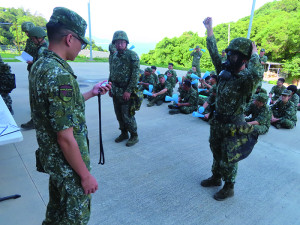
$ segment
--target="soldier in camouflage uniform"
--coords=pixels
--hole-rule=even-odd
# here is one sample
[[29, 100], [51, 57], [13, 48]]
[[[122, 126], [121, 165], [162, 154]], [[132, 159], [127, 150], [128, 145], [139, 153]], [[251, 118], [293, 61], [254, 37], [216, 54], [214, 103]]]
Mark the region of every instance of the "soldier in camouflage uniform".
[[89, 220], [90, 216], [91, 193], [94, 193], [98, 188], [98, 184], [95, 178], [90, 174], [90, 161], [86, 122], [85, 119], [85, 101], [99, 93], [104, 94], [111, 88], [109, 84], [101, 88], [101, 83], [97, 84], [89, 91], [83, 94], [80, 93], [79, 86], [76, 80], [76, 76], [70, 66], [66, 61], [75, 59], [81, 49], [85, 48], [88, 42], [85, 36], [85, 32], [87, 25], [84, 19], [74, 12], [68, 9], [61, 7], [54, 8], [52, 16], [46, 26], [49, 39], [49, 49], [44, 50], [43, 55], [35, 62], [29, 75], [29, 81], [30, 101], [32, 116], [36, 130], [36, 135], [39, 148], [36, 152], [36, 164], [38, 172], [44, 172], [50, 175], [49, 182], [49, 202], [47, 206], [46, 217], [42, 224], [87, 224]]
[[293, 102], [288, 100], [290, 97], [292, 93], [291, 91], [286, 89], [282, 92], [281, 97], [276, 103], [271, 106], [272, 111], [273, 115], [272, 114], [271, 124], [278, 129], [281, 128], [291, 129], [295, 127], [297, 120], [297, 111], [295, 106]]
[[173, 68], [173, 63], [169, 63], [168, 65], [168, 69], [165, 73], [166, 76], [167, 74], [167, 80], [171, 85], [172, 86], [171, 95], [173, 94], [173, 90], [176, 85], [177, 81], [177, 74], [175, 70]]
[[258, 135], [266, 134], [268, 132], [272, 115], [271, 109], [269, 107], [266, 103], [268, 99], [268, 96], [264, 93], [260, 93], [255, 96], [255, 100], [251, 103], [247, 109], [246, 108], [245, 115], [247, 116], [251, 115], [251, 117], [246, 119], [246, 121], [254, 127], [254, 131], [258, 133]]
[[149, 85], [151, 85], [155, 86], [156, 84], [156, 79], [155, 75], [152, 74], [152, 69], [149, 67], [147, 67], [141, 77], [140, 77], [138, 85], [139, 85], [139, 89], [142, 91], [145, 90], [149, 91]]
[[163, 74], [161, 74], [157, 77], [159, 77], [159, 83], [154, 86], [152, 93], [153, 95], [148, 97], [149, 101], [149, 104], [148, 102], [147, 107], [151, 107], [155, 104], [159, 106], [159, 105], [163, 104], [164, 101], [166, 96], [170, 96], [170, 90], [172, 90], [171, 84], [167, 81], [166, 82], [165, 78]]
[[[42, 54], [43, 51], [48, 48], [48, 45], [46, 41], [45, 42], [46, 32], [40, 27], [33, 27], [29, 30], [28, 35], [29, 37], [35, 45], [36, 46], [35, 51], [36, 51], [33, 55], [33, 60], [30, 65], [34, 65], [32, 64], [35, 63]], [[32, 129], [34, 128], [32, 119], [26, 123], [20, 125], [24, 129]], [[31, 69], [31, 66], [30, 67]]]
[[266, 55], [265, 54], [265, 49], [262, 48], [260, 51], [259, 57], [260, 57], [261, 64], [263, 65], [265, 72], [267, 68], [267, 64], [266, 63], [268, 59]]
[[159, 81], [158, 80], [158, 75], [156, 73], [157, 67], [155, 66], [151, 66], [152, 71], [152, 75], [155, 77], [156, 83], [157, 85]]
[[[29, 36], [29, 30], [36, 26], [31, 22], [23, 22], [21, 26], [22, 30], [28, 36], [28, 40], [27, 38], [26, 43], [24, 51], [33, 57], [33, 58], [37, 56], [37, 47], [34, 42], [33, 42]], [[28, 64], [27, 69], [29, 72], [33, 63], [32, 61], [28, 61], [27, 64]]]
[[[205, 187], [218, 186], [222, 185], [221, 178], [225, 181], [223, 188], [213, 196], [217, 200], [223, 200], [234, 195], [234, 186], [239, 161], [247, 157], [251, 152], [257, 140], [257, 133], [255, 135], [253, 126], [245, 123], [244, 110], [251, 96], [258, 84], [263, 79], [263, 69], [260, 62], [256, 46], [251, 40], [244, 38], [237, 38], [232, 40], [226, 49], [227, 57], [226, 63], [222, 65], [221, 57], [218, 52], [217, 46], [212, 27], [212, 18], [208, 17], [203, 22], [207, 30], [207, 46], [217, 73], [219, 77], [217, 85], [217, 90], [215, 102], [215, 109], [213, 117], [210, 121], [210, 139], [209, 137], [210, 147], [213, 154], [212, 177], [202, 181], [201, 185]], [[249, 66], [246, 68], [246, 63]]]
[[223, 63], [226, 62], [227, 58], [225, 50], [222, 50], [221, 59], [222, 64]]
[[2, 61], [1, 54], [0, 56], [0, 73], [1, 77], [0, 84], [0, 94], [12, 115], [14, 114], [14, 112], [12, 108], [12, 100], [9, 93], [15, 88], [15, 79], [11, 79], [15, 77], [11, 74], [11, 67], [7, 64]]
[[196, 70], [198, 74], [200, 74], [201, 77], [200, 62], [200, 60], [202, 56], [202, 54], [200, 50], [201, 50], [199, 46], [196, 46], [196, 47], [192, 53], [190, 54], [193, 58], [192, 63], [192, 67], [196, 67]]
[[139, 106], [135, 106], [134, 102], [138, 92], [137, 89], [137, 83], [139, 75], [139, 58], [137, 54], [133, 51], [127, 48], [129, 41], [127, 35], [124, 31], [116, 31], [113, 36], [112, 43], [116, 46], [117, 52], [115, 52], [112, 58], [111, 64], [111, 68], [109, 80], [112, 84], [112, 89], [110, 94], [113, 99], [114, 108], [117, 119], [119, 123], [119, 128], [121, 131], [121, 135], [115, 139], [115, 142], [118, 143], [129, 138], [128, 131], [131, 135], [125, 146], [131, 147], [139, 141], [138, 137], [136, 120], [135, 119], [135, 111], [139, 109]]
[[289, 99], [289, 101], [293, 102], [295, 107], [296, 107], [296, 110], [298, 110], [299, 98], [299, 96], [297, 94], [297, 86], [293, 85], [289, 85], [286, 89], [291, 91], [291, 95]]
[[[286, 88], [283, 84], [284, 84], [285, 80], [284, 78], [279, 78], [277, 82], [277, 85], [273, 86], [270, 92], [269, 93], [269, 98], [271, 98], [271, 104], [273, 104], [278, 100], [282, 93]], [[273, 95], [274, 93], [274, 97]]]
[[182, 85], [180, 95], [177, 104], [172, 104], [168, 106], [171, 110], [169, 112], [171, 115], [180, 113], [189, 114], [197, 110], [198, 104], [198, 95], [197, 91], [193, 88], [191, 87], [191, 83], [189, 80], [185, 80]]
[[111, 71], [111, 64], [112, 58], [114, 54], [117, 50], [115, 45], [111, 43], [109, 45], [109, 53], [110, 51], [109, 58], [109, 68]]

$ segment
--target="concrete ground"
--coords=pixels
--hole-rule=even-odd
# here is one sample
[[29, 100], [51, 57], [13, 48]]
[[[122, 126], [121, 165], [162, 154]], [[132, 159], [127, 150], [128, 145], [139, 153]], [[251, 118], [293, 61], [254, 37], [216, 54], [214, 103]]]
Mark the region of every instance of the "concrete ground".
[[[265, 225], [300, 224], [300, 151], [299, 126], [291, 130], [270, 128], [267, 134], [259, 137], [259, 140], [250, 156], [239, 163], [239, 169], [235, 187], [235, 196], [223, 202], [217, 202], [211, 196], [221, 188], [205, 188], [200, 186], [200, 180], [211, 176], [212, 155], [208, 144], [209, 124], [189, 115], [169, 115], [167, 104], [146, 108], [147, 100], [144, 101], [140, 111], [136, 115], [140, 142], [131, 148], [126, 147], [124, 142], [118, 144], [113, 141], [119, 134], [118, 126], [113, 109], [112, 99], [108, 95], [102, 97], [102, 123], [103, 139], [106, 163], [98, 166], [99, 150], [97, 97], [86, 102], [86, 117], [89, 130], [92, 172], [99, 184], [99, 190], [93, 195], [90, 225], [102, 224], [100, 225], [166, 224], [225, 224]], [[48, 176], [35, 170], [35, 152], [37, 145], [34, 130], [22, 132], [24, 140], [18, 143], [0, 146], [0, 197], [16, 194], [21, 194], [21, 198], [0, 202], [0, 225], [37, 225], [42, 223], [48, 200]], [[11, 94], [15, 113], [14, 117], [18, 125], [28, 121], [30, 115], [26, 66], [24, 63], [9, 63], [17, 79], [17, 87]], [[108, 63], [71, 63], [83, 92], [89, 90], [93, 85], [95, 80], [105, 80], [108, 76]], [[263, 84], [264, 89], [270, 90], [271, 85]], [[179, 76], [185, 75], [183, 71], [178, 71]], [[159, 68], [161, 73], [167, 70]]]

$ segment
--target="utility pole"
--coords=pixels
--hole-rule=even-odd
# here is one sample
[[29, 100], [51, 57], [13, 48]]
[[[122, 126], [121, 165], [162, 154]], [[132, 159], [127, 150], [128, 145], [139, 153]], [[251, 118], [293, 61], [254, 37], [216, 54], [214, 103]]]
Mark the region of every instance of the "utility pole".
[[17, 24], [15, 24], [16, 33], [17, 41], [17, 46], [18, 52], [20, 55], [20, 50], [19, 41], [18, 28]]
[[252, 26], [252, 24], [254, 13], [256, 0], [253, 0], [252, 8], [251, 13], [249, 25], [248, 30], [247, 38], [250, 39], [250, 35]]
[[91, 24], [90, 9], [90, 0], [89, 0], [88, 5], [88, 11], [89, 25], [89, 34], [90, 48], [90, 58], [91, 62], [93, 60], [92, 51], [92, 43], [91, 28]]
[[230, 38], [230, 22], [228, 25], [228, 44], [229, 46]]

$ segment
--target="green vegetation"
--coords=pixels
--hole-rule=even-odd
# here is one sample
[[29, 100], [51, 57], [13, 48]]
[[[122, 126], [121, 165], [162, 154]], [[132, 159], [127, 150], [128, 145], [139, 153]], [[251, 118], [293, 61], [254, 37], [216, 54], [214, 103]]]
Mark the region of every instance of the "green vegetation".
[[[2, 50], [6, 50], [1, 46], [6, 46], [6, 48], [12, 46], [19, 46], [22, 51], [25, 47], [26, 41], [28, 37], [24, 32], [22, 32], [21, 26], [23, 22], [32, 22], [37, 26], [46, 27], [47, 20], [40, 16], [33, 15], [28, 11], [26, 11], [22, 8], [14, 9], [16, 8], [8, 8], [0, 7], [0, 43]], [[94, 40], [92, 40], [92, 49], [99, 51], [104, 51], [100, 46], [96, 46]], [[89, 48], [89, 44], [87, 47]]]
[[90, 58], [85, 56], [77, 56], [75, 60], [73, 61], [76, 62], [108, 62], [108, 58], [101, 58], [97, 57], [93, 58], [93, 61], [90, 61]]
[[[265, 48], [268, 61], [283, 63], [283, 72], [289, 76], [300, 79], [300, 43], [299, 39], [300, 29], [300, 0], [283, 0], [268, 3], [259, 9], [255, 11], [252, 27], [250, 39], [256, 42], [258, 49]], [[141, 62], [153, 65], [166, 65], [170, 62], [174, 62], [174, 66], [179, 66], [187, 68], [191, 67], [192, 60], [189, 49], [199, 45], [201, 49], [206, 49], [206, 37], [199, 37], [197, 33], [190, 32], [185, 32], [179, 37], [169, 38], [165, 38], [156, 45], [155, 50], [151, 50], [148, 54], [141, 55]], [[220, 52], [227, 47], [228, 40], [228, 24], [230, 24], [230, 36], [231, 40], [238, 37], [247, 37], [250, 15], [235, 22], [220, 24], [214, 27], [214, 33], [217, 40], [218, 48]], [[200, 65], [203, 70], [214, 70], [208, 51], [206, 51], [201, 57]]]

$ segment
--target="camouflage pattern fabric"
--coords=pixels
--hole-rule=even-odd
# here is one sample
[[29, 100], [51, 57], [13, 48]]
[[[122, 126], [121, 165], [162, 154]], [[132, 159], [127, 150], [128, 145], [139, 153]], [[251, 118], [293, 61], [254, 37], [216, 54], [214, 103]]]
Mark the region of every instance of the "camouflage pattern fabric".
[[[240, 123], [234, 119], [225, 123], [218, 121], [214, 115], [211, 121], [209, 142], [214, 159], [212, 169], [213, 175], [221, 175], [224, 181], [231, 182], [235, 181], [237, 170], [237, 162], [249, 155], [256, 142], [254, 137], [252, 137], [253, 127], [247, 124], [242, 118]], [[229, 80], [221, 79], [218, 80], [215, 102], [215, 111], [224, 118], [226, 116], [233, 118], [238, 117], [243, 118], [243, 113], [251, 96], [258, 84], [263, 79], [263, 69], [259, 60], [258, 54], [253, 54], [251, 57], [247, 68], [237, 74], [234, 74], [230, 76]], [[218, 52], [215, 36], [207, 37], [207, 47], [218, 75], [222, 71], [221, 58]]]
[[[38, 55], [38, 48], [30, 38], [28, 38], [26, 42], [26, 45], [24, 51], [30, 55], [34, 58], [37, 58], [38, 57], [37, 53]], [[32, 66], [32, 63], [31, 65], [29, 64], [27, 65], [27, 69], [30, 73], [30, 70]]]
[[[156, 77], [152, 74], [148, 75], [142, 74], [142, 75], [139, 80], [141, 82], [148, 83], [154, 86], [156, 85]], [[149, 88], [143, 85], [139, 85], [139, 90], [143, 91], [144, 90], [149, 90]]]
[[39, 57], [41, 57], [43, 55], [43, 51], [46, 49], [48, 49], [48, 44], [49, 43], [45, 42], [43, 44], [37, 47], [37, 53], [33, 60], [33, 63], [37, 61]]
[[297, 110], [297, 106], [299, 103], [299, 97], [296, 93], [294, 94], [293, 94], [289, 100], [289, 101], [293, 102], [295, 107], [296, 107], [296, 111]]
[[192, 66], [195, 66], [198, 74], [200, 74], [201, 77], [200, 63], [200, 60], [202, 56], [202, 55], [201, 51], [197, 52], [198, 51], [194, 51], [190, 54], [193, 58], [192, 62]]
[[221, 54], [221, 63], [222, 63], [226, 62], [227, 58], [227, 55], [222, 56]]
[[0, 94], [7, 107], [12, 115], [14, 114], [14, 112], [12, 108], [12, 100], [9, 94], [7, 93], [1, 93], [0, 91]]
[[286, 88], [285, 86], [279, 87], [276, 85], [275, 86], [274, 85], [269, 93], [273, 95], [272, 98], [273, 101], [276, 101], [280, 97], [282, 93]]
[[[89, 217], [89, 213], [86, 207], [90, 197], [85, 195], [82, 187], [78, 183], [78, 179], [80, 179], [76, 173], [67, 162], [57, 141], [57, 132], [72, 127], [74, 137], [78, 144], [82, 158], [89, 171], [90, 169], [90, 161], [88, 143], [87, 130], [85, 118], [85, 104], [83, 95], [80, 93], [79, 86], [73, 71], [67, 62], [53, 52], [46, 49], [41, 57], [35, 62], [29, 75], [29, 86], [31, 111], [32, 117], [36, 131], [37, 140], [39, 147], [36, 153], [37, 169], [50, 175], [50, 180], [51, 186], [49, 190], [50, 195], [50, 200], [47, 209], [47, 217], [44, 224], [53, 224], [53, 221], [65, 221], [59, 224], [79, 224], [73, 221], [79, 213], [81, 218], [84, 217], [83, 221], [87, 221]], [[76, 209], [83, 210], [75, 215], [74, 209], [67, 217], [65, 214], [70, 206], [60, 203], [71, 203], [80, 206]], [[56, 218], [60, 215], [54, 212], [61, 212], [66, 217], [62, 218]], [[71, 197], [69, 200], [67, 193], [62, 194], [61, 190], [66, 190]], [[57, 202], [60, 202], [58, 207]]]
[[169, 72], [170, 74], [171, 72], [172, 76], [167, 78], [167, 80], [172, 86], [173, 89], [176, 85], [177, 81], [177, 74], [175, 70], [167, 70], [165, 73], [166, 76]]
[[[134, 116], [136, 110], [139, 110], [143, 99], [142, 94], [137, 87], [137, 83], [139, 75], [139, 58], [137, 54], [132, 50], [126, 49], [123, 53], [115, 52], [112, 58], [110, 75], [109, 77], [109, 81], [112, 82], [112, 87], [111, 92], [113, 96], [113, 100], [115, 112], [117, 119], [119, 123], [119, 128], [122, 130], [127, 130], [130, 132], [137, 133], [137, 126], [136, 121]], [[126, 92], [131, 93], [131, 97], [129, 101], [125, 101], [123, 98], [123, 94]], [[135, 99], [131, 98], [135, 97]]]
[[260, 56], [260, 61], [266, 63], [268, 59], [266, 55], [262, 55], [264, 56]]
[[109, 53], [110, 51], [109, 58], [109, 71], [111, 71], [111, 66], [112, 58], [114, 54], [117, 50], [114, 44], [110, 43], [109, 46]]
[[281, 120], [276, 123], [279, 124], [284, 128], [291, 129], [296, 125], [297, 119], [297, 111], [295, 106], [293, 102], [289, 101], [285, 104], [284, 103], [282, 100], [278, 100], [276, 103], [271, 106], [272, 112], [274, 117], [275, 117]]
[[159, 83], [158, 76], [157, 74], [152, 72], [151, 74], [153, 74], [151, 75], [155, 78], [155, 82], [157, 85], [158, 81]]
[[185, 106], [179, 107], [180, 112], [185, 114], [189, 114], [197, 110], [198, 106], [198, 95], [197, 91], [192, 88], [191, 87], [189, 91], [182, 90], [179, 97], [181, 98], [180, 104], [181, 103], [190, 103], [190, 106]]
[[250, 118], [245, 121], [249, 122], [256, 121], [260, 124], [258, 125], [252, 125], [254, 126], [254, 130], [260, 135], [264, 134], [268, 132], [270, 126], [270, 122], [272, 117], [272, 113], [270, 107], [266, 105], [266, 104], [261, 107], [257, 107], [254, 103], [251, 103], [245, 112], [245, 115], [248, 116], [251, 114], [252, 114], [251, 118]]
[[149, 103], [150, 101], [154, 103], [160, 100], [165, 101], [165, 97], [167, 96], [171, 96], [170, 93], [171, 93], [170, 90], [172, 90], [172, 87], [170, 83], [166, 81], [163, 84], [159, 83], [154, 86], [153, 91], [155, 93], [157, 93], [166, 88], [167, 90], [168, 91], [164, 93], [164, 94], [156, 96], [156, 97], [149, 96]]

